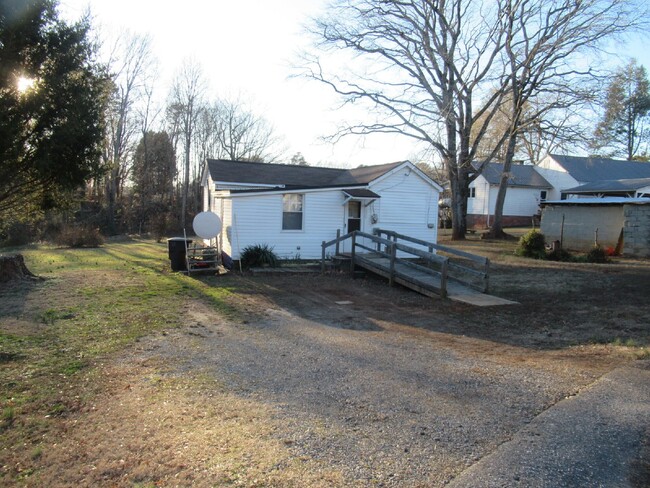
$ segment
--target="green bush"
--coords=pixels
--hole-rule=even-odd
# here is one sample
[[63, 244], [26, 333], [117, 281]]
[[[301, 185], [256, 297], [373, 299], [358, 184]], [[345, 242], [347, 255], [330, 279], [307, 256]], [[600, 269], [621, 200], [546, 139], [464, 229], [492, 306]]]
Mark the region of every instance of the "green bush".
[[242, 265], [244, 268], [257, 267], [277, 267], [279, 263], [277, 255], [273, 252], [273, 248], [266, 244], [258, 244], [245, 247], [242, 252], [240, 260]]
[[62, 228], [59, 234], [53, 239], [56, 245], [74, 248], [89, 247], [98, 247], [104, 244], [104, 238], [98, 228], [87, 226], [74, 226], [70, 225]]
[[609, 260], [606, 250], [599, 246], [595, 246], [590, 250], [586, 256], [586, 261], [592, 263], [607, 263]]
[[569, 252], [561, 248], [557, 248], [547, 253], [546, 258], [547, 260], [554, 261], [571, 262], [577, 259]]
[[515, 251], [516, 255], [525, 257], [529, 257], [537, 259], [545, 259], [546, 257], [545, 242], [544, 235], [536, 229], [533, 229], [522, 236], [519, 241], [518, 246]]

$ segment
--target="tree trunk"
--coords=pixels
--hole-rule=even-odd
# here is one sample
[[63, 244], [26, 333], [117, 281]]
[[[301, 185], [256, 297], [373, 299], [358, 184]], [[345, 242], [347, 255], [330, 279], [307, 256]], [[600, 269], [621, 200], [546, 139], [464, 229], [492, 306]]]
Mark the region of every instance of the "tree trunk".
[[25, 265], [23, 256], [19, 254], [11, 256], [0, 256], [0, 282], [6, 282], [19, 279], [38, 279]]
[[503, 239], [511, 237], [503, 231], [503, 212], [510, 174], [515, 152], [516, 142], [516, 133], [511, 133], [508, 140], [506, 155], [504, 162], [503, 170], [501, 175], [499, 187], [495, 204], [495, 213], [491, 228], [484, 236], [488, 238]]
[[452, 229], [452, 240], [463, 240], [466, 238], [467, 226], [466, 215], [467, 217], [467, 204], [469, 177], [468, 169], [461, 165], [457, 165], [455, 161], [446, 163], [451, 191]]

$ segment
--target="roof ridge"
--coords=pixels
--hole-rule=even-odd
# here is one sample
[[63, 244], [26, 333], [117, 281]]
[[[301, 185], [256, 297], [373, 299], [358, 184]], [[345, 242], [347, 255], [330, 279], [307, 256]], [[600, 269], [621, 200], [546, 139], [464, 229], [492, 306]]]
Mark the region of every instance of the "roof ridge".
[[233, 160], [227, 159], [206, 158], [206, 162], [212, 161], [232, 163], [240, 164], [244, 164], [269, 166], [285, 166], [295, 168], [302, 168], [319, 169], [339, 171], [348, 171], [348, 169], [342, 168], [315, 166], [307, 165], [307, 166], [288, 163], [263, 162], [255, 161]]

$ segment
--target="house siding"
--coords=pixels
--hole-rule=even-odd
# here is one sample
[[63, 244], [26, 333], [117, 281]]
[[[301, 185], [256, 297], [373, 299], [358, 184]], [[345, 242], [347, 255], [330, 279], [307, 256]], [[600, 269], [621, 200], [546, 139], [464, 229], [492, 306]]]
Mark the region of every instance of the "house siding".
[[231, 256], [232, 250], [228, 236], [231, 231], [232, 221], [232, 211], [231, 213], [232, 203], [229, 198], [225, 198], [217, 196], [212, 199], [210, 210], [219, 216], [222, 222], [222, 229], [220, 234], [217, 238], [219, 248]]
[[269, 244], [280, 259], [315, 259], [321, 257], [321, 245], [323, 240], [330, 240], [336, 237], [336, 230], [342, 227], [344, 216], [343, 205], [344, 197], [340, 189], [322, 192], [304, 193], [303, 208], [303, 229], [294, 231], [282, 231], [282, 193], [276, 193], [267, 195], [237, 196], [232, 198], [232, 220], [227, 233], [227, 241], [230, 247], [232, 257], [238, 260], [243, 249], [248, 246], [258, 244]]
[[373, 228], [379, 228], [393, 231], [431, 242], [437, 242], [438, 222], [438, 208], [439, 192], [415, 173], [402, 169], [375, 183], [369, 185], [369, 189], [382, 196], [367, 208], [374, 210], [378, 220], [374, 224], [367, 220], [371, 218], [372, 212], [367, 212], [366, 218], [367, 232], [371, 233]]
[[581, 184], [574, 178], [556, 161], [552, 157], [548, 156], [539, 163], [536, 169], [553, 187], [549, 192], [547, 200], [560, 200], [562, 190], [572, 188]]

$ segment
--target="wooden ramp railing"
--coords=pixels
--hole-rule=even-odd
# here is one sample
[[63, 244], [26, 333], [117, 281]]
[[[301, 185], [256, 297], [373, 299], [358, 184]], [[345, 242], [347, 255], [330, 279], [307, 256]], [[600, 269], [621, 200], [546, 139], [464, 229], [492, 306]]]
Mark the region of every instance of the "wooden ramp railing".
[[[375, 235], [358, 231], [354, 231], [327, 242], [322, 241], [322, 257], [321, 268], [324, 272], [328, 248], [336, 245], [337, 255], [340, 243], [349, 239], [351, 243], [349, 256], [351, 261], [350, 269], [353, 276], [356, 265], [388, 278], [389, 284], [398, 283], [427, 295], [434, 293], [443, 297], [447, 297], [447, 279], [449, 258], [402, 243]], [[368, 246], [358, 238], [363, 238], [373, 243], [374, 247]], [[398, 251], [402, 252], [408, 257], [398, 257]], [[357, 252], [357, 248], [368, 252]]]
[[[351, 272], [354, 276], [355, 265], [387, 278], [390, 284], [397, 283], [427, 295], [434, 293], [443, 297], [447, 297], [450, 280], [456, 293], [469, 287], [484, 293], [488, 293], [489, 285], [490, 264], [487, 258], [445, 246], [415, 238], [386, 229], [375, 229], [374, 234], [356, 231], [341, 236], [339, 231], [335, 239], [322, 242], [321, 270], [325, 271], [328, 247], [335, 246], [335, 256], [339, 255], [340, 244], [348, 239], [351, 243], [349, 255]], [[415, 247], [412, 244], [426, 248], [426, 250]]]
[[438, 251], [441, 255], [449, 257], [449, 278], [486, 294], [489, 290], [490, 263], [488, 258], [449, 247], [415, 238], [389, 230], [381, 229], [375, 229], [374, 232], [379, 237], [385, 235], [387, 239], [393, 242], [400, 240], [416, 244], [427, 247], [429, 252]]

